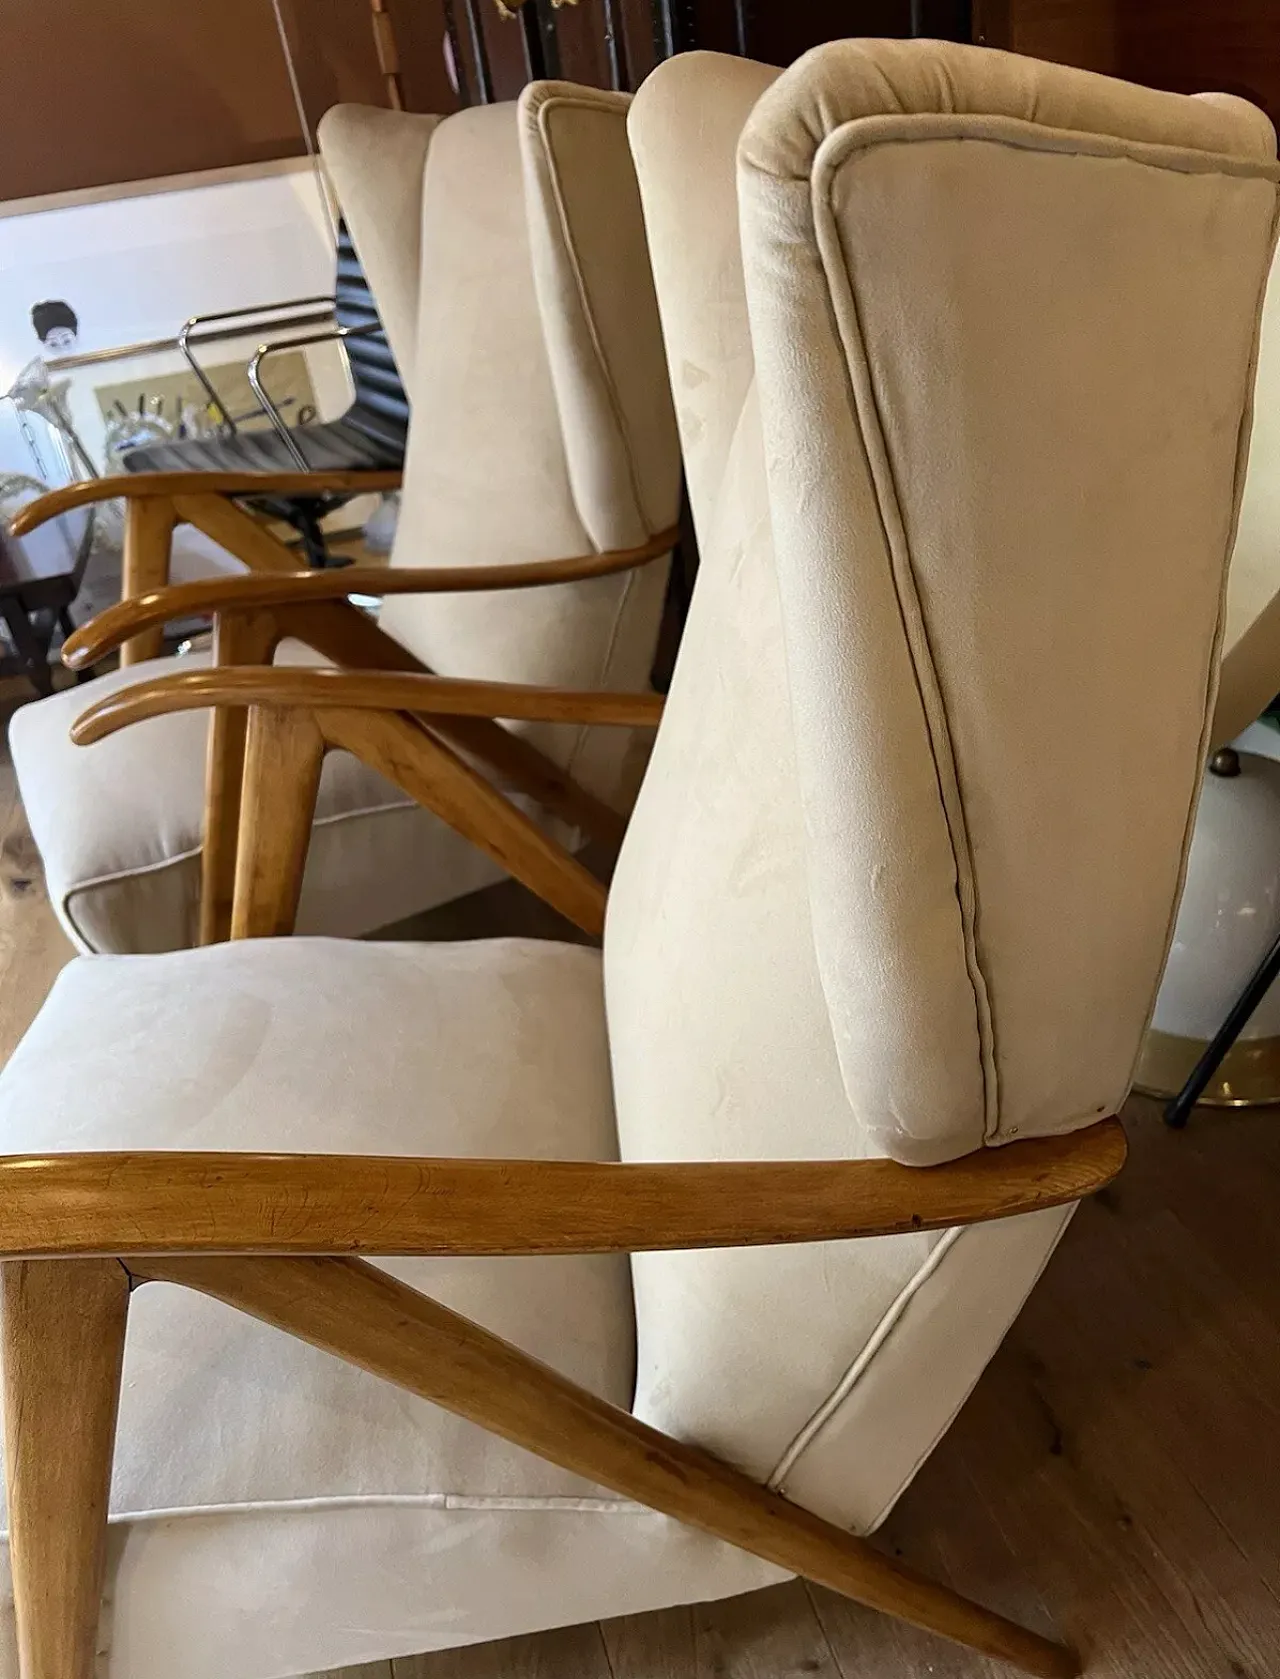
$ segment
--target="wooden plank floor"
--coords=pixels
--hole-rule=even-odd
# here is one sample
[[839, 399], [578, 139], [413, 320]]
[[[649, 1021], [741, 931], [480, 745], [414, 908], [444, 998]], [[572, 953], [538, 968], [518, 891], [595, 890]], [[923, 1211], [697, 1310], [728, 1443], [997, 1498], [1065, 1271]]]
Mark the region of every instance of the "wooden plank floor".
[[[1090, 1679], [1271, 1679], [1280, 1674], [1280, 1250], [1275, 1233], [1280, 1200], [1280, 1113], [1198, 1115], [1188, 1133], [1168, 1134], [1149, 1103], [1129, 1107], [1133, 1161], [1117, 1185], [1081, 1210], [1031, 1300], [952, 1429], [905, 1495], [881, 1537], [886, 1545], [964, 1591], [1046, 1630], [1056, 1625], [1086, 1652]], [[343, 1679], [925, 1679], [995, 1679], [996, 1665], [884, 1620], [799, 1582], [718, 1605], [682, 1609], [350, 1670]], [[0, 759], [0, 1058], [7, 1058], [70, 952], [48, 905], [7, 760]]]

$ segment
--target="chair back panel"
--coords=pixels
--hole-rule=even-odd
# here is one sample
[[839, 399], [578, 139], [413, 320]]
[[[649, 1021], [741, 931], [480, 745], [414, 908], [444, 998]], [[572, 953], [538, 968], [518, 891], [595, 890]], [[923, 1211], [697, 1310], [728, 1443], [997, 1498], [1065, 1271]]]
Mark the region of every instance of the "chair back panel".
[[[920, 1165], [1014, 1138], [1082, 1127], [1123, 1101], [1164, 958], [1202, 759], [1261, 293], [1274, 235], [1276, 172], [1256, 113], [940, 44], [840, 43], [813, 53], [766, 87], [705, 54], [661, 66], [635, 101], [632, 127], [703, 564], [660, 735], [611, 888], [605, 944], [606, 991], [622, 1156], [634, 1159], [890, 1156]], [[783, 1484], [867, 1373], [881, 1338], [954, 1251], [970, 1253], [962, 1296], [928, 1308], [939, 1356], [937, 1392], [898, 1396], [899, 1443], [919, 1457], [978, 1373], [1063, 1223], [1040, 1215], [1003, 1312], [983, 1314], [1006, 1250], [985, 1230], [768, 1252], [636, 1256], [640, 1411]], [[735, 110], [741, 135], [736, 182], [748, 309], [712, 328], [716, 296], [729, 307]], [[673, 206], [689, 192], [719, 195], [711, 269]], [[825, 1507], [862, 1523], [876, 1512], [834, 1488]], [[713, 390], [693, 409], [680, 378], [689, 363]], [[945, 1332], [951, 1310], [978, 1329], [960, 1343]]]
[[[321, 156], [340, 205], [346, 242], [356, 251], [402, 379], [407, 386], [412, 380], [418, 314], [421, 206], [423, 173], [431, 139], [441, 117], [345, 104], [332, 107], [323, 117], [316, 132]], [[340, 316], [351, 289], [340, 230], [337, 292]]]
[[[988, 1143], [1069, 1130], [1116, 1110], [1125, 1098], [1169, 942], [1212, 702], [1225, 572], [1234, 532], [1263, 282], [1275, 236], [1275, 146], [1252, 107], [1159, 96], [1044, 66], [1044, 94], [1028, 99], [1025, 62], [942, 46], [905, 62], [946, 65], [944, 110], [900, 110], [917, 93], [897, 54], [846, 44], [811, 58], [757, 106], [740, 147], [740, 200], [806, 828], [815, 944], [848, 1095], [887, 1150], [924, 1162]], [[1156, 144], [1153, 101], [1167, 112]]]
[[[508, 563], [581, 554], [640, 542], [676, 517], [679, 465], [656, 324], [656, 305], [647, 275], [633, 281], [629, 292], [638, 352], [610, 412], [611, 430], [567, 444], [566, 419], [600, 412], [595, 396], [603, 365], [586, 329], [558, 319], [598, 290], [589, 260], [592, 249], [643, 250], [643, 229], [626, 147], [624, 98], [532, 84], [521, 103], [470, 108], [443, 121], [434, 133], [424, 173], [418, 330], [411, 395], [413, 406], [400, 522], [392, 563], [417, 566]], [[406, 597], [385, 604], [382, 624], [431, 667], [447, 674], [590, 688], [645, 686], [654, 651], [666, 576], [661, 562], [636, 572], [554, 588], [478, 595]], [[626, 755], [626, 733], [547, 726], [527, 730], [592, 789], [611, 796]], [[528, 155], [540, 135], [537, 115], [570, 96], [591, 109], [592, 148], [577, 147], [555, 164], [559, 191], [529, 190], [547, 164]], [[583, 267], [583, 288], [572, 297], [535, 279], [534, 250], [551, 242], [550, 216]], [[574, 176], [598, 169], [628, 188], [602, 205]], [[606, 212], [612, 233], [601, 242], [579, 223]], [[592, 354], [564, 354], [564, 340], [574, 334], [587, 341]]]
[[663, 344], [638, 188], [624, 128], [630, 97], [548, 81], [532, 88], [520, 102], [521, 137], [533, 269], [575, 501], [592, 541], [601, 549], [640, 543], [676, 520], [680, 452], [669, 387], [654, 371], [664, 366]]

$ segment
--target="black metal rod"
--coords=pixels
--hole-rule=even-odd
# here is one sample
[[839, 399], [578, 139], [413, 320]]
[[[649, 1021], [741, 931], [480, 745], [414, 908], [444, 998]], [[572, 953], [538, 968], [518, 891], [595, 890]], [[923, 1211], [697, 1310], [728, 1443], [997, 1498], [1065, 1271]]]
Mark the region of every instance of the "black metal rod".
[[651, 14], [653, 25], [655, 59], [660, 62], [675, 55], [676, 49], [676, 25], [673, 7], [674, 0], [651, 0]]
[[493, 84], [482, 27], [479, 16], [476, 0], [464, 0], [464, 4], [475, 65], [480, 104], [493, 103]]
[[522, 30], [527, 78], [530, 82], [545, 79], [547, 75], [541, 29], [541, 21], [537, 14], [536, 0], [525, 0], [518, 13]]
[[749, 57], [749, 10], [750, 0], [734, 0], [735, 49], [738, 56]]
[[525, 11], [532, 7], [541, 41], [543, 75], [555, 79], [561, 75], [561, 62], [555, 12], [549, 0], [526, 0]]
[[458, 28], [454, 0], [443, 0], [443, 12], [450, 55], [456, 81], [456, 90], [461, 104], [465, 107], [471, 103], [469, 84]]
[[1182, 1088], [1165, 1109], [1164, 1120], [1173, 1129], [1185, 1128], [1191, 1111], [1271, 986], [1280, 975], [1280, 935], [1276, 940], [1246, 986], [1221, 1027], [1206, 1049]]
[[927, 38], [944, 39], [966, 42], [972, 40], [972, 9], [970, 0], [910, 0], [909, 27], [912, 38]]
[[604, 0], [604, 33], [611, 87], [615, 91], [630, 91], [624, 24], [619, 14], [617, 0]]

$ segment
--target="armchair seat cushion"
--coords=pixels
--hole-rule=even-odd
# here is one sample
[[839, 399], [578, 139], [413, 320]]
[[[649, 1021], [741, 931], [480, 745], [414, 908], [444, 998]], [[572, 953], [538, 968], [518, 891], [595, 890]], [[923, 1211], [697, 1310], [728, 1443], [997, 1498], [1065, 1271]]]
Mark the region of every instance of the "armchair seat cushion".
[[[187, 948], [196, 942], [204, 807], [204, 763], [209, 713], [196, 711], [171, 714], [132, 726], [89, 747], [74, 746], [68, 735], [72, 722], [89, 704], [111, 692], [150, 677], [190, 668], [203, 654], [138, 664], [18, 709], [10, 725], [11, 749], [32, 833], [44, 863], [50, 898], [69, 937], [82, 952], [160, 952]], [[349, 937], [363, 935], [504, 878], [499, 866], [379, 775], [346, 753], [330, 753], [324, 767], [298, 922], [299, 931]], [[299, 644], [284, 644], [277, 662], [321, 662]]]
[[[132, 1297], [117, 1451], [104, 1630], [108, 1679], [268, 1679], [744, 1590], [781, 1577], [776, 1570], [608, 1494], [362, 1372], [205, 1298], [170, 1285], [148, 1284]], [[617, 1154], [598, 954], [576, 947], [519, 940], [428, 946], [299, 939], [240, 943], [155, 957], [96, 957], [72, 962], [0, 1081], [0, 1147], [5, 1152], [162, 1148], [609, 1159]], [[626, 1256], [389, 1261], [385, 1268], [624, 1407], [632, 1400], [635, 1336]], [[7, 1549], [0, 1564], [0, 1676], [17, 1679]]]

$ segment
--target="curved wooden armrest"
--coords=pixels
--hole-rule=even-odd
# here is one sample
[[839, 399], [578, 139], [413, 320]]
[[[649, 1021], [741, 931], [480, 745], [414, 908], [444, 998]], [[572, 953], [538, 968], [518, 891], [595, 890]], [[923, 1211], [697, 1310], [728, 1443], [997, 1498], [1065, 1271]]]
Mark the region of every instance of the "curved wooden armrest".
[[172, 620], [235, 610], [250, 611], [344, 599], [353, 594], [383, 597], [404, 594], [465, 592], [537, 587], [584, 580], [631, 569], [668, 553], [680, 536], [675, 526], [635, 548], [533, 562], [487, 566], [436, 568], [347, 567], [320, 571], [273, 572], [199, 580], [155, 590], [108, 607], [67, 639], [62, 654], [65, 665], [77, 670], [91, 666], [130, 638]]
[[657, 727], [665, 704], [661, 695], [571, 690], [396, 672], [266, 666], [195, 668], [147, 680], [109, 694], [84, 711], [71, 726], [71, 738], [76, 745], [90, 745], [131, 724], [163, 714], [200, 708], [266, 706], [312, 710], [331, 708], [407, 712], [425, 716], [457, 716], [625, 727]]
[[1105, 1187], [1125, 1163], [1126, 1141], [1118, 1119], [1108, 1119], [1069, 1136], [984, 1149], [944, 1166], [912, 1169], [887, 1160], [634, 1164], [348, 1156], [157, 1152], [0, 1157], [0, 1257], [203, 1253], [425, 1255], [557, 1254], [763, 1245], [862, 1238], [983, 1222], [1063, 1205]]
[[171, 499], [182, 496], [294, 496], [375, 493], [397, 489], [403, 481], [401, 471], [330, 471], [310, 473], [190, 472], [120, 474], [76, 483], [51, 491], [21, 509], [11, 522], [12, 535], [25, 536], [50, 519], [85, 505], [107, 500], [155, 497]]

